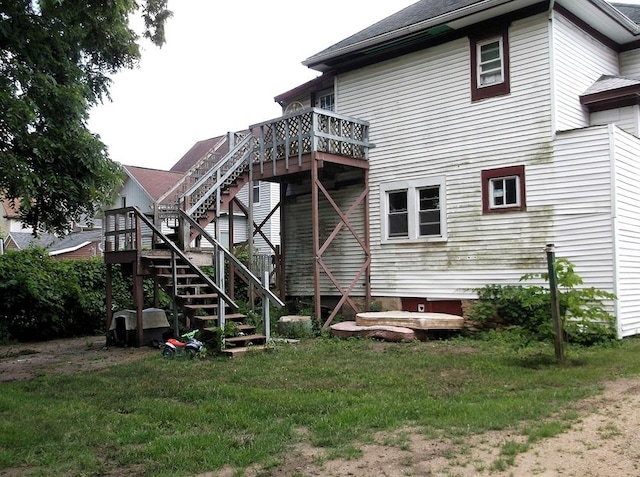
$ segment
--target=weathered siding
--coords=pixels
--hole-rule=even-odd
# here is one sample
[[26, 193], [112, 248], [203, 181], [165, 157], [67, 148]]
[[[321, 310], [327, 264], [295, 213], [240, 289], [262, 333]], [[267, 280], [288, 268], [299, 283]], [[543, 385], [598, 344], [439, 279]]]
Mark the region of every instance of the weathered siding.
[[[509, 31], [511, 67], [511, 91], [509, 95], [472, 103], [470, 97], [470, 76], [469, 41], [465, 38], [345, 74], [337, 78], [339, 112], [371, 121], [371, 141], [377, 145], [370, 155], [372, 266], [372, 293], [377, 296], [417, 296], [431, 298], [456, 298], [472, 296], [470, 289], [489, 283], [517, 281], [522, 274], [545, 266], [542, 248], [548, 239], [551, 224], [545, 206], [536, 206], [536, 194], [544, 194], [544, 165], [551, 161], [551, 137], [547, 15], [538, 15], [525, 20], [514, 22]], [[381, 243], [381, 223], [380, 184], [406, 178], [444, 178], [446, 185], [448, 240], [444, 242]], [[482, 215], [481, 170], [525, 164], [528, 208], [526, 212]]]
[[638, 78], [640, 77], [640, 49], [633, 49], [635, 50], [625, 51], [620, 53], [619, 55], [620, 75], [624, 76], [628, 76]]
[[595, 125], [614, 124], [628, 133], [638, 136], [640, 132], [639, 124], [640, 116], [640, 108], [636, 105], [634, 106], [630, 106], [608, 110], [591, 113], [590, 125]]
[[[285, 202], [284, 234], [286, 242], [285, 273], [287, 294], [305, 296], [314, 295], [314, 263], [312, 221], [311, 194], [287, 198]], [[329, 269], [344, 289], [349, 286], [364, 263], [364, 254], [348, 229], [344, 226], [323, 255], [323, 259]], [[339, 221], [339, 217], [321, 193], [319, 205], [320, 242], [321, 246], [332, 232]], [[362, 186], [353, 186], [337, 191], [330, 191], [331, 196], [341, 209], [346, 212], [362, 192]], [[352, 214], [349, 221], [362, 239], [364, 236], [364, 210], [361, 205]], [[323, 271], [321, 277], [321, 294], [327, 296], [340, 294]], [[351, 295], [364, 295], [364, 281], [361, 279]]]
[[589, 126], [589, 116], [587, 110], [580, 104], [579, 95], [585, 92], [600, 76], [605, 74], [614, 75], [619, 74], [617, 53], [601, 43], [562, 15], [554, 12], [553, 17], [552, 44], [553, 51], [551, 59], [554, 69], [556, 129], [560, 131]]
[[619, 130], [615, 130], [614, 142], [615, 146], [615, 182], [616, 188], [615, 203], [616, 259], [615, 273], [617, 280], [618, 307], [617, 305], [618, 331], [620, 336], [627, 336], [640, 333], [640, 196], [638, 192], [638, 177], [640, 177], [640, 140]]
[[576, 271], [583, 279], [586, 286], [591, 286], [609, 291], [615, 291], [613, 230], [612, 225], [612, 207], [611, 142], [609, 125], [559, 133], [554, 148], [554, 168], [548, 171], [546, 185], [546, 194], [544, 200], [553, 211], [554, 223], [554, 233], [552, 239], [557, 248], [557, 256], [566, 258], [573, 262], [576, 267]]

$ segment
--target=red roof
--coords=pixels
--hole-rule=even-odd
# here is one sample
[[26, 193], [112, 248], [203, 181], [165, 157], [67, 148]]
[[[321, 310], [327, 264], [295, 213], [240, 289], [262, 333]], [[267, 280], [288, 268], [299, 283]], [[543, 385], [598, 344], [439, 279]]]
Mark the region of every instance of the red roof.
[[4, 210], [4, 212], [2, 215], [8, 219], [19, 219], [20, 217], [19, 211], [21, 204], [21, 199], [16, 198], [14, 202], [14, 207], [11, 206], [10, 200], [6, 199], [0, 199], [0, 204], [1, 202]]
[[[226, 135], [215, 137], [208, 139], [199, 141], [190, 148], [183, 156], [170, 170], [174, 172], [178, 172], [185, 173], [193, 166], [220, 142], [226, 139]], [[221, 159], [228, 151], [228, 143], [226, 140], [217, 151]]]
[[152, 198], [155, 202], [157, 200], [184, 176], [181, 172], [166, 171], [141, 167], [135, 166], [124, 166], [129, 172], [142, 186]]

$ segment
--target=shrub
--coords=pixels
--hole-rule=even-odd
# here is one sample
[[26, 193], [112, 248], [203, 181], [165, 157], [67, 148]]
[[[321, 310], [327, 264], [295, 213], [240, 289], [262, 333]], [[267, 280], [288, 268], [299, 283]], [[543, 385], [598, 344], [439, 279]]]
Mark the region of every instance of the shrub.
[[[551, 307], [550, 291], [547, 287], [540, 285], [488, 285], [476, 290], [479, 300], [471, 308], [469, 314], [471, 319], [486, 324], [516, 328], [525, 331], [522, 335], [524, 341], [553, 339], [554, 334]], [[614, 294], [594, 288], [578, 287], [584, 283], [581, 277], [575, 272], [573, 263], [566, 259], [560, 258], [555, 261], [558, 287], [558, 297], [563, 328], [567, 340], [578, 344], [589, 345], [615, 340], [614, 318], [606, 309], [603, 301], [616, 299]], [[533, 273], [522, 276], [520, 282], [536, 279], [548, 281], [548, 273]]]
[[[20, 251], [8, 251], [0, 257], [0, 341], [19, 340], [23, 342], [91, 334], [104, 330], [106, 314], [105, 302], [106, 298], [105, 289], [106, 266], [102, 258], [68, 261], [52, 259], [43, 248], [31, 248]], [[132, 279], [123, 276], [119, 267], [113, 266], [113, 310], [132, 308]], [[152, 286], [146, 283], [145, 307], [151, 302], [150, 293]], [[168, 305], [170, 299], [165, 294], [160, 297], [162, 305]]]

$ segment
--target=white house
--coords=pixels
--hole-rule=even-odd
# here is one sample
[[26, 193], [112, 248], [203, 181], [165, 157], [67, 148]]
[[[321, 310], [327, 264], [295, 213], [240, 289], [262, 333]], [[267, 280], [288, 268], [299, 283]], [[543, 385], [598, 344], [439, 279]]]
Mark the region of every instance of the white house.
[[[334, 251], [325, 260], [333, 265], [335, 277], [356, 276], [363, 256], [370, 261], [370, 277], [361, 276], [350, 290], [351, 296], [363, 295], [369, 278], [372, 296], [410, 310], [453, 311], [475, 296], [473, 289], [492, 283], [515, 284], [522, 274], [545, 270], [545, 244], [555, 243], [557, 254], [572, 261], [587, 285], [617, 293], [615, 310], [619, 337], [640, 333], [640, 197], [637, 186], [640, 175], [640, 32], [640, 7], [609, 3], [602, 0], [452, 0], [445, 2], [422, 0], [306, 59], [303, 64], [324, 74], [317, 79], [276, 97], [286, 114], [310, 105], [369, 122], [370, 142], [368, 177], [369, 206], [354, 211], [349, 220], [355, 233], [368, 236], [369, 250], [337, 237]], [[283, 206], [283, 239], [287, 246], [287, 295], [312, 296], [316, 293], [311, 253], [314, 237], [308, 216], [313, 198], [307, 189], [290, 187]], [[335, 199], [338, 205], [352, 202], [363, 187], [361, 183], [336, 188]], [[321, 277], [320, 294], [340, 296], [332, 281]]]

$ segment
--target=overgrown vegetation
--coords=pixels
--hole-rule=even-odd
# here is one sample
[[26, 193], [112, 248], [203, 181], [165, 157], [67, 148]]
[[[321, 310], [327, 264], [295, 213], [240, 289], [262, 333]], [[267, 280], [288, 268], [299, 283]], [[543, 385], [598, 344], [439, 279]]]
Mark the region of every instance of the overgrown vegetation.
[[[93, 334], [104, 331], [106, 314], [105, 301], [105, 262], [100, 258], [67, 261], [53, 259], [43, 248], [30, 248], [20, 251], [8, 251], [0, 257], [0, 343], [13, 340], [32, 341]], [[132, 308], [131, 277], [125, 277], [116, 265], [113, 275], [113, 310]], [[149, 283], [145, 283], [145, 307], [152, 306], [153, 286]], [[168, 307], [169, 297], [161, 293], [161, 304]]]
[[[260, 475], [269, 476], [301, 441], [323, 449], [325, 459], [358, 455], [363, 444], [375, 442], [380, 431], [388, 435], [410, 428], [429, 436], [454, 440], [491, 430], [506, 430], [515, 442], [520, 435], [527, 444], [556, 434], [577, 421], [578, 400], [600, 391], [606, 379], [640, 374], [640, 340], [628, 339], [616, 347], [571, 347], [570, 359], [560, 365], [551, 359], [552, 345], [540, 342], [514, 353], [507, 340], [495, 339], [400, 343], [379, 343], [369, 340], [316, 339], [277, 347], [270, 353], [250, 353], [239, 359], [165, 360], [156, 352], [140, 361], [76, 375], [43, 375], [29, 382], [3, 383], [0, 398], [0, 470], [25, 475], [198, 475], [231, 466], [239, 476], [252, 463], [264, 468]], [[525, 447], [506, 444], [495, 468], [506, 468]], [[411, 445], [404, 440], [398, 446]]]
[[[526, 344], [535, 341], [553, 340], [554, 332], [551, 311], [551, 300], [548, 285], [489, 285], [476, 290], [479, 299], [470, 310], [469, 315], [471, 319], [481, 323], [520, 330], [521, 341]], [[585, 345], [608, 342], [617, 338], [614, 327], [615, 319], [607, 310], [604, 302], [615, 300], [614, 294], [591, 287], [582, 287], [584, 280], [574, 271], [574, 266], [568, 259], [560, 258], [555, 261], [559, 291], [559, 301], [565, 338], [570, 342]], [[533, 273], [522, 276], [520, 281], [540, 280], [549, 281], [548, 273]]]

